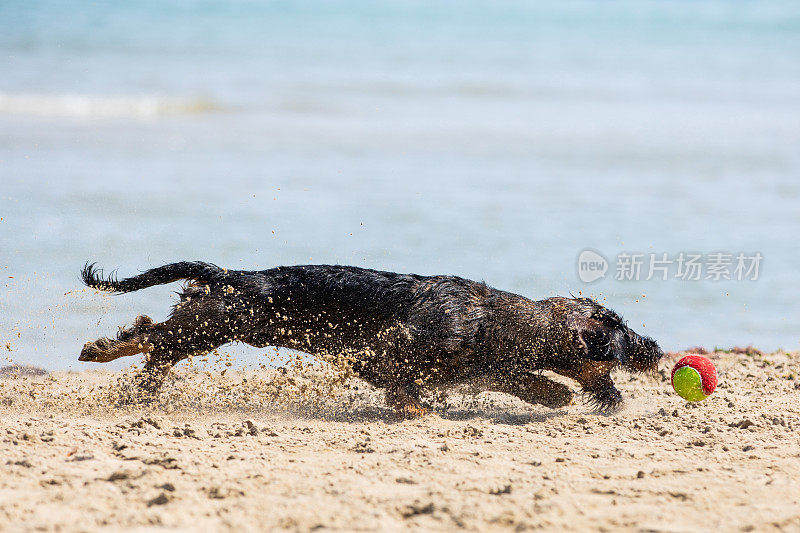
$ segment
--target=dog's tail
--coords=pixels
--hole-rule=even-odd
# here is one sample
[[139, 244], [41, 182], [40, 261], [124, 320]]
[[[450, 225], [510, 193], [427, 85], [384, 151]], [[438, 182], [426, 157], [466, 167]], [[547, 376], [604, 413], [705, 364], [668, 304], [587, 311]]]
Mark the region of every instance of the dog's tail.
[[81, 278], [86, 285], [99, 290], [122, 293], [135, 291], [156, 285], [164, 284], [184, 279], [189, 279], [210, 284], [216, 282], [225, 277], [228, 271], [212, 264], [199, 261], [195, 262], [177, 262], [154, 268], [132, 277], [119, 280], [113, 275], [104, 279], [102, 269], [98, 269], [95, 263], [86, 263], [81, 272]]

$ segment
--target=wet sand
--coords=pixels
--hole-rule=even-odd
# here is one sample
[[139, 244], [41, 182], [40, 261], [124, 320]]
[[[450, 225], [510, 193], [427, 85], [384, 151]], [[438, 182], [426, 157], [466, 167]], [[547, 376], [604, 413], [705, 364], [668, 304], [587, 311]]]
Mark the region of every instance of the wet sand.
[[[797, 531], [800, 524], [800, 354], [711, 354], [722, 380], [716, 393], [705, 401], [689, 405], [671, 392], [666, 371], [655, 377], [618, 374], [615, 379], [627, 400], [625, 409], [612, 416], [597, 415], [579, 402], [559, 411], [528, 405], [502, 394], [451, 394], [434, 402], [434, 414], [416, 420], [396, 421], [383, 403], [381, 392], [352, 379], [343, 386], [312, 370], [212, 373], [182, 368], [153, 405], [125, 408], [125, 375], [95, 370], [32, 376], [8, 371], [0, 380], [0, 531], [194, 530], [468, 530], [731, 531]], [[660, 368], [671, 369], [674, 354]]]

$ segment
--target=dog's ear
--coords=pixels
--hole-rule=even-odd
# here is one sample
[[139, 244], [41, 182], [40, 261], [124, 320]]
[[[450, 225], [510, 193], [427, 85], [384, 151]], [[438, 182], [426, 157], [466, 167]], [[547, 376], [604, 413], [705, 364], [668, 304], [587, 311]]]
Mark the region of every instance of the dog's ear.
[[606, 326], [599, 321], [590, 319], [584, 322], [577, 327], [577, 342], [585, 357], [592, 360], [599, 361], [610, 361], [617, 358], [615, 347], [614, 330]]
[[593, 329], [585, 329], [580, 332], [580, 338], [585, 346], [585, 354], [587, 358], [597, 361], [609, 361], [615, 359], [615, 354], [612, 348], [612, 340], [604, 327]]
[[610, 309], [591, 299], [585, 298], [579, 300], [583, 305], [583, 317], [576, 319], [573, 326], [576, 331], [577, 341], [586, 358], [597, 361], [608, 361], [615, 360], [624, 361], [628, 343], [625, 332], [626, 328], [622, 317]]

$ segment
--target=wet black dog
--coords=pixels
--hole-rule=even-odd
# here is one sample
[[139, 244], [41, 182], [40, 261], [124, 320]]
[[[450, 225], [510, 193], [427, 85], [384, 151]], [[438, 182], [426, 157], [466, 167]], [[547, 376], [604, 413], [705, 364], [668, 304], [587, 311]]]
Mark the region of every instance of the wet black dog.
[[189, 356], [205, 354], [224, 344], [239, 341], [258, 347], [275, 346], [292, 348], [322, 357], [348, 357], [357, 376], [387, 391], [387, 402], [402, 414], [413, 415], [424, 411], [418, 402], [421, 386], [444, 386], [467, 382], [479, 383], [484, 389], [510, 393], [526, 401], [559, 408], [572, 400], [571, 388], [540, 375], [545, 369], [576, 380], [599, 410], [611, 410], [622, 402], [609, 374], [617, 366], [636, 373], [654, 370], [662, 352], [653, 340], [631, 331], [617, 314], [590, 299], [557, 297], [536, 301], [455, 276], [427, 276], [399, 274], [345, 266], [317, 265], [282, 267], [261, 271], [230, 271], [204, 262], [180, 262], [155, 268], [125, 280], [106, 279], [90, 264], [81, 273], [86, 285], [103, 291], [128, 292], [184, 279], [190, 280], [168, 320], [160, 324], [140, 315], [131, 328], [121, 329], [116, 339], [101, 338], [84, 346], [79, 360], [103, 362], [143, 352], [147, 354], [143, 384], [154, 391], [172, 366]]

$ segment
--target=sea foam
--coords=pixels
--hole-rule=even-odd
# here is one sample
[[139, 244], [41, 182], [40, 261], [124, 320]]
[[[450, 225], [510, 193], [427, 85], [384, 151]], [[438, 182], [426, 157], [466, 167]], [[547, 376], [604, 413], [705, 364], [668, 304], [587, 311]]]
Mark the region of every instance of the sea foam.
[[195, 114], [219, 110], [220, 106], [209, 100], [198, 98], [175, 98], [155, 96], [104, 96], [72, 94], [48, 94], [6, 93], [0, 92], [0, 114], [22, 115], [47, 117], [154, 119], [161, 116]]

